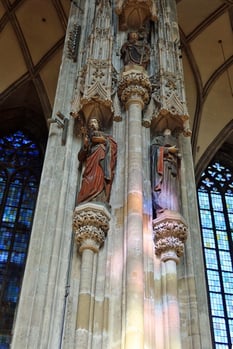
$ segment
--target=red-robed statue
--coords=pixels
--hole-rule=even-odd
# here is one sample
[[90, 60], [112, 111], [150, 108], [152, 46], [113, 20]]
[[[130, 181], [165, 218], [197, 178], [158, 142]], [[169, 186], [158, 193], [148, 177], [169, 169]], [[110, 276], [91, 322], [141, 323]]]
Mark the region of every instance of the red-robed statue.
[[84, 138], [83, 145], [78, 154], [79, 161], [85, 163], [85, 168], [83, 174], [81, 187], [77, 199], [78, 204], [90, 201], [101, 202], [109, 202], [112, 183], [113, 181], [117, 155], [117, 145], [114, 139], [109, 135], [107, 135], [100, 131], [100, 124], [98, 119], [94, 117], [90, 117], [88, 124], [88, 133]]
[[180, 180], [179, 176], [180, 168], [180, 162], [181, 156], [177, 147], [177, 139], [171, 135], [171, 131], [168, 129], [166, 129], [163, 135], [155, 137], [156, 138], [152, 141], [151, 150], [151, 170], [152, 192], [152, 198], [154, 214], [156, 217], [160, 214], [164, 212], [164, 210], [170, 210], [179, 211], [180, 207]]

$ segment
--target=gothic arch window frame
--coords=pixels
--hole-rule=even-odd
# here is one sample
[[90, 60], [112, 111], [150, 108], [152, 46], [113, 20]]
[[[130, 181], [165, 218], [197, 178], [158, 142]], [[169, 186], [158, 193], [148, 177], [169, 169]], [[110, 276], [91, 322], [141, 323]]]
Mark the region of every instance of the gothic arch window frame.
[[[9, 348], [14, 317], [15, 310], [18, 301], [27, 255], [33, 219], [40, 180], [47, 138], [47, 130], [44, 125], [44, 118], [37, 116], [33, 119], [33, 111], [22, 108], [1, 111], [3, 127], [0, 128], [0, 140], [5, 139], [18, 132], [25, 138], [20, 145], [20, 139], [18, 146], [21, 151], [20, 155], [17, 156], [9, 151], [7, 155], [12, 155], [12, 161], [6, 161], [5, 164], [2, 157], [0, 161], [0, 173], [5, 174], [6, 184], [1, 187], [6, 190], [0, 198], [2, 203], [0, 213], [1, 235], [0, 233], [2, 256], [2, 271], [0, 275], [2, 279], [0, 292], [2, 313], [5, 307], [9, 307], [9, 328], [0, 329], [0, 342], [1, 348]], [[24, 155], [28, 157], [30, 164], [23, 161]], [[16, 274], [21, 273], [16, 281]], [[17, 147], [15, 143], [15, 153], [17, 152]], [[3, 258], [7, 258], [5, 265]]]
[[226, 140], [233, 136], [233, 118], [222, 130], [216, 137], [208, 147], [204, 153], [199, 160], [196, 166], [195, 167], [196, 183], [198, 183], [204, 170], [205, 170], [207, 164], [209, 164], [213, 158], [214, 154], [216, 154]]
[[[233, 314], [233, 306], [229, 306], [233, 303], [233, 228], [232, 224], [233, 220], [233, 157], [226, 152], [230, 148], [233, 155], [233, 146], [224, 143], [232, 132], [232, 122], [230, 122], [215, 140], [207, 150], [205, 162], [203, 157], [199, 165], [197, 175], [198, 181], [197, 192], [201, 226], [202, 240], [206, 279], [208, 294], [209, 312], [213, 344], [213, 348], [224, 348], [228, 349], [233, 342]], [[213, 157], [213, 149], [218, 150]], [[209, 164], [208, 167], [204, 168], [205, 163]], [[210, 159], [211, 150], [212, 148], [212, 159]], [[220, 144], [216, 146], [218, 140]]]

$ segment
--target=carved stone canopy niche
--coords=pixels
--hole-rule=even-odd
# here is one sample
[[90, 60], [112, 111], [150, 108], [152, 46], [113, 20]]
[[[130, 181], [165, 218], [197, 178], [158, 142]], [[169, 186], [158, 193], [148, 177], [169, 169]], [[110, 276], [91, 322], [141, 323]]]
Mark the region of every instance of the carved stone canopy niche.
[[148, 20], [155, 21], [157, 19], [156, 12], [156, 8], [153, 0], [116, 0], [116, 12], [119, 16], [119, 22], [120, 30], [135, 29], [142, 27], [144, 23]]
[[78, 73], [76, 84], [75, 94], [71, 109], [71, 115], [79, 120], [82, 115], [87, 122], [90, 116], [95, 116], [101, 121], [104, 126], [119, 113], [114, 103], [114, 93], [116, 94], [116, 87], [117, 73], [112, 64], [113, 37], [112, 28], [112, 8], [108, 0], [96, 1], [97, 4], [89, 35], [86, 40], [81, 54], [84, 56], [79, 58], [86, 63], [81, 68]]
[[143, 118], [143, 125], [146, 127], [151, 127], [153, 133], [159, 132], [163, 132], [165, 129], [169, 129], [173, 132], [177, 132], [182, 133], [186, 136], [190, 136], [191, 132], [189, 128], [189, 117], [185, 100], [182, 89], [179, 85], [180, 80], [176, 78], [175, 74], [164, 74], [159, 76], [155, 79], [151, 78], [152, 87], [152, 91], [150, 103], [144, 113]]

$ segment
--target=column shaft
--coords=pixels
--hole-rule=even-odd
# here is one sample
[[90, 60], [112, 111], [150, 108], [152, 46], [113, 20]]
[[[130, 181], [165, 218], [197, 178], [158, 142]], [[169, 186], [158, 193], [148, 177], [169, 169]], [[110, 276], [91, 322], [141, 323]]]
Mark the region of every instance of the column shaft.
[[172, 260], [168, 260], [165, 262], [166, 278], [166, 298], [167, 302], [166, 306], [168, 313], [168, 321], [169, 345], [169, 349], [181, 349], [180, 323], [179, 308], [178, 298], [177, 293], [177, 270], [176, 261]]
[[128, 138], [128, 180], [127, 203], [127, 251], [126, 280], [126, 329], [125, 348], [128, 349], [132, 348], [137, 349], [143, 349], [143, 329], [144, 325], [143, 316], [143, 301], [144, 297], [143, 284], [143, 250], [142, 229], [143, 225], [142, 218], [142, 209], [143, 205], [142, 200], [142, 173], [141, 132], [141, 117], [142, 107], [140, 102], [133, 102], [128, 104], [129, 137]]
[[77, 327], [76, 344], [76, 348], [83, 349], [87, 349], [88, 347], [89, 328], [90, 324], [90, 318], [92, 291], [93, 277], [96, 273], [94, 269], [94, 262], [95, 252], [89, 249], [84, 249], [82, 253], [82, 259], [80, 279], [80, 286], [78, 302], [77, 318], [76, 329]]

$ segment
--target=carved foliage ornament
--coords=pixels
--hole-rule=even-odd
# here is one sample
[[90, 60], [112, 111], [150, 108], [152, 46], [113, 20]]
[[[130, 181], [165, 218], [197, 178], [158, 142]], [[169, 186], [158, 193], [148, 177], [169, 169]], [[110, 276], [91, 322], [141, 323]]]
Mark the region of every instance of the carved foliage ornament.
[[132, 72], [123, 74], [122, 77], [119, 83], [118, 90], [118, 94], [120, 98], [123, 103], [127, 103], [131, 97], [137, 96], [141, 98], [144, 104], [146, 104], [149, 102], [151, 93], [151, 84], [149, 79], [148, 76], [142, 73]]
[[79, 46], [81, 33], [81, 26], [79, 25], [74, 25], [72, 30], [70, 31], [67, 45], [68, 49], [68, 57], [74, 61], [75, 62], [77, 62], [77, 58]]
[[[73, 227], [75, 234], [75, 238], [76, 242], [80, 247], [80, 251], [87, 248], [94, 250], [97, 252], [99, 248], [104, 243], [107, 233], [109, 229], [109, 222], [110, 216], [104, 211], [106, 210], [92, 208], [88, 208], [88, 205], [83, 205], [83, 208], [77, 207], [74, 212], [73, 221]], [[94, 244], [91, 244], [90, 241], [94, 242]]]
[[156, 220], [153, 221], [153, 229], [155, 248], [155, 253], [158, 257], [171, 250], [175, 252], [177, 257], [182, 257], [184, 250], [184, 242], [186, 241], [188, 234], [188, 228], [186, 224], [180, 220], [172, 219], [164, 219], [163, 221], [159, 222]]

